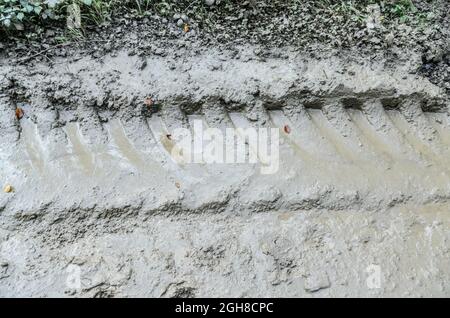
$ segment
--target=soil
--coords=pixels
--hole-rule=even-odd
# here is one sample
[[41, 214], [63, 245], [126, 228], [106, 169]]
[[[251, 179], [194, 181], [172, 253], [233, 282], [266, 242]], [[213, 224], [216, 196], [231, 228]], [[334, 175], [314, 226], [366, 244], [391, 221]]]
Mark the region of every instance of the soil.
[[[157, 16], [114, 18], [110, 24], [86, 31], [85, 39], [58, 44], [59, 29], [47, 29], [45, 39], [29, 41], [22, 38], [4, 41], [0, 67], [0, 181], [11, 190], [0, 194], [0, 296], [124, 297], [128, 296], [171, 297], [404, 296], [449, 297], [449, 158], [450, 134], [448, 2], [444, 1], [417, 1], [418, 10], [434, 12], [432, 21], [425, 24], [385, 22], [379, 27], [374, 19], [342, 24], [328, 10], [314, 11], [312, 2], [305, 2], [305, 7], [283, 9], [275, 4], [260, 7], [249, 2], [226, 15], [222, 5], [210, 8], [207, 21], [187, 12], [189, 31], [177, 25], [178, 19]], [[279, 171], [272, 175], [261, 174], [261, 165], [181, 164], [173, 159], [171, 134], [177, 127], [190, 127], [195, 118], [211, 127], [278, 127], [281, 140]], [[77, 272], [81, 283], [74, 285], [71, 279]]]

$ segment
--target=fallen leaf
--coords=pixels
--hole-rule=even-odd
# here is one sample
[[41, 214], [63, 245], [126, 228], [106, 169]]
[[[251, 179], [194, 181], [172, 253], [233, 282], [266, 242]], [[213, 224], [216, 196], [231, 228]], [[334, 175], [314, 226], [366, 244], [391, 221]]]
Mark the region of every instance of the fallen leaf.
[[178, 182], [176, 182], [175, 185], [179, 190], [181, 188], [181, 184]]
[[166, 135], [167, 139], [171, 140], [172, 139], [172, 135], [170, 134], [168, 134]]
[[19, 107], [17, 109], [16, 107], [15, 114], [17, 119], [19, 120], [23, 118], [24, 114], [23, 110]]
[[285, 125], [283, 129], [286, 134], [290, 134], [291, 132], [291, 128], [287, 125]]
[[190, 29], [188, 24], [184, 24], [184, 29], [183, 29], [185, 33], [189, 32]]
[[7, 184], [4, 188], [4, 192], [7, 193], [11, 193], [13, 190], [12, 186], [8, 184], [8, 186]]

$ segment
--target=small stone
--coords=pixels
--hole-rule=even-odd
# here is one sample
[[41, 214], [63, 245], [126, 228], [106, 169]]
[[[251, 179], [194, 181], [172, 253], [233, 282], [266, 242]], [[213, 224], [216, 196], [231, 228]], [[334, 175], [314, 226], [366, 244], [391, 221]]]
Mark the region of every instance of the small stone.
[[386, 44], [388, 44], [390, 46], [394, 43], [395, 37], [393, 33], [388, 33], [390, 34], [386, 35], [385, 40]]
[[139, 62], [138, 63], [138, 69], [142, 71], [143, 70], [147, 67], [147, 60], [144, 59]]
[[45, 34], [46, 37], [51, 37], [55, 36], [55, 32], [52, 30], [47, 30]]
[[104, 49], [106, 52], [110, 52], [112, 48], [111, 42], [110, 44], [109, 42], [105, 44]]
[[10, 193], [14, 191], [13, 190], [12, 186], [8, 184], [8, 186], [7, 184], [4, 188], [4, 192], [6, 193]]
[[378, 44], [382, 41], [377, 37], [374, 37], [370, 39], [370, 42], [374, 44]]
[[180, 27], [182, 27], [184, 25], [184, 21], [181, 19], [180, 18], [177, 22], [177, 26]]
[[210, 6], [214, 5], [215, 1], [216, 0], [205, 0], [205, 4], [209, 6]]
[[308, 276], [305, 282], [304, 288], [306, 292], [312, 293], [316, 292], [320, 290], [329, 288], [331, 285], [329, 281], [329, 279], [326, 273], [315, 273], [309, 276]]
[[153, 54], [155, 55], [162, 56], [166, 56], [166, 54], [167, 54], [165, 50], [161, 48], [157, 48], [153, 50]]

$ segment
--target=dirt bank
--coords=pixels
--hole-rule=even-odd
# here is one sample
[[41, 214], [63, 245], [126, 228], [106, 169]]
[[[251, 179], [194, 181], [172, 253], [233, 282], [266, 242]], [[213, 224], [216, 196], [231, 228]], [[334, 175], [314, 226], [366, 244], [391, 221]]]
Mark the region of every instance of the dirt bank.
[[30, 26], [23, 32], [9, 33], [7, 37], [0, 37], [0, 53], [24, 65], [51, 62], [54, 57], [75, 58], [82, 56], [92, 56], [100, 59], [107, 53], [126, 50], [129, 55], [166, 54], [172, 50], [181, 51], [186, 48], [191, 52], [206, 47], [230, 50], [250, 43], [255, 48], [257, 55], [264, 57], [271, 48], [290, 47], [314, 58], [332, 55], [349, 55], [364, 56], [368, 59], [382, 58], [386, 64], [394, 65], [408, 61], [410, 55], [419, 56], [422, 60], [412, 72], [421, 74], [448, 91], [450, 87], [450, 46], [449, 5], [447, 0], [429, 1], [361, 1], [344, 3], [340, 1], [304, 1], [300, 4], [296, 1], [225, 1], [209, 6], [200, 1], [186, 1], [166, 2], [171, 5], [147, 7], [138, 11], [125, 4], [113, 10], [103, 12], [100, 25], [94, 24], [87, 19], [84, 26], [75, 32], [66, 29], [64, 19], [55, 24], [47, 24], [37, 27]]

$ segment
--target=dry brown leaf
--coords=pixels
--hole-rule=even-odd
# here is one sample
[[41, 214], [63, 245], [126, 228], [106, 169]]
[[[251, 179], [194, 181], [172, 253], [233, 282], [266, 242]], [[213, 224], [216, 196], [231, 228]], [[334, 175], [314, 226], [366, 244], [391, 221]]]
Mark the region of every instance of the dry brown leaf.
[[291, 132], [291, 128], [287, 125], [285, 125], [283, 129], [286, 134], [290, 134]]
[[19, 107], [17, 109], [16, 107], [15, 114], [15, 115], [18, 120], [22, 119], [24, 115], [24, 111]]
[[188, 24], [184, 24], [184, 28], [183, 29], [185, 33], [189, 32], [190, 29]]
[[179, 190], [181, 188], [181, 184], [178, 182], [176, 182], [175, 185]]

